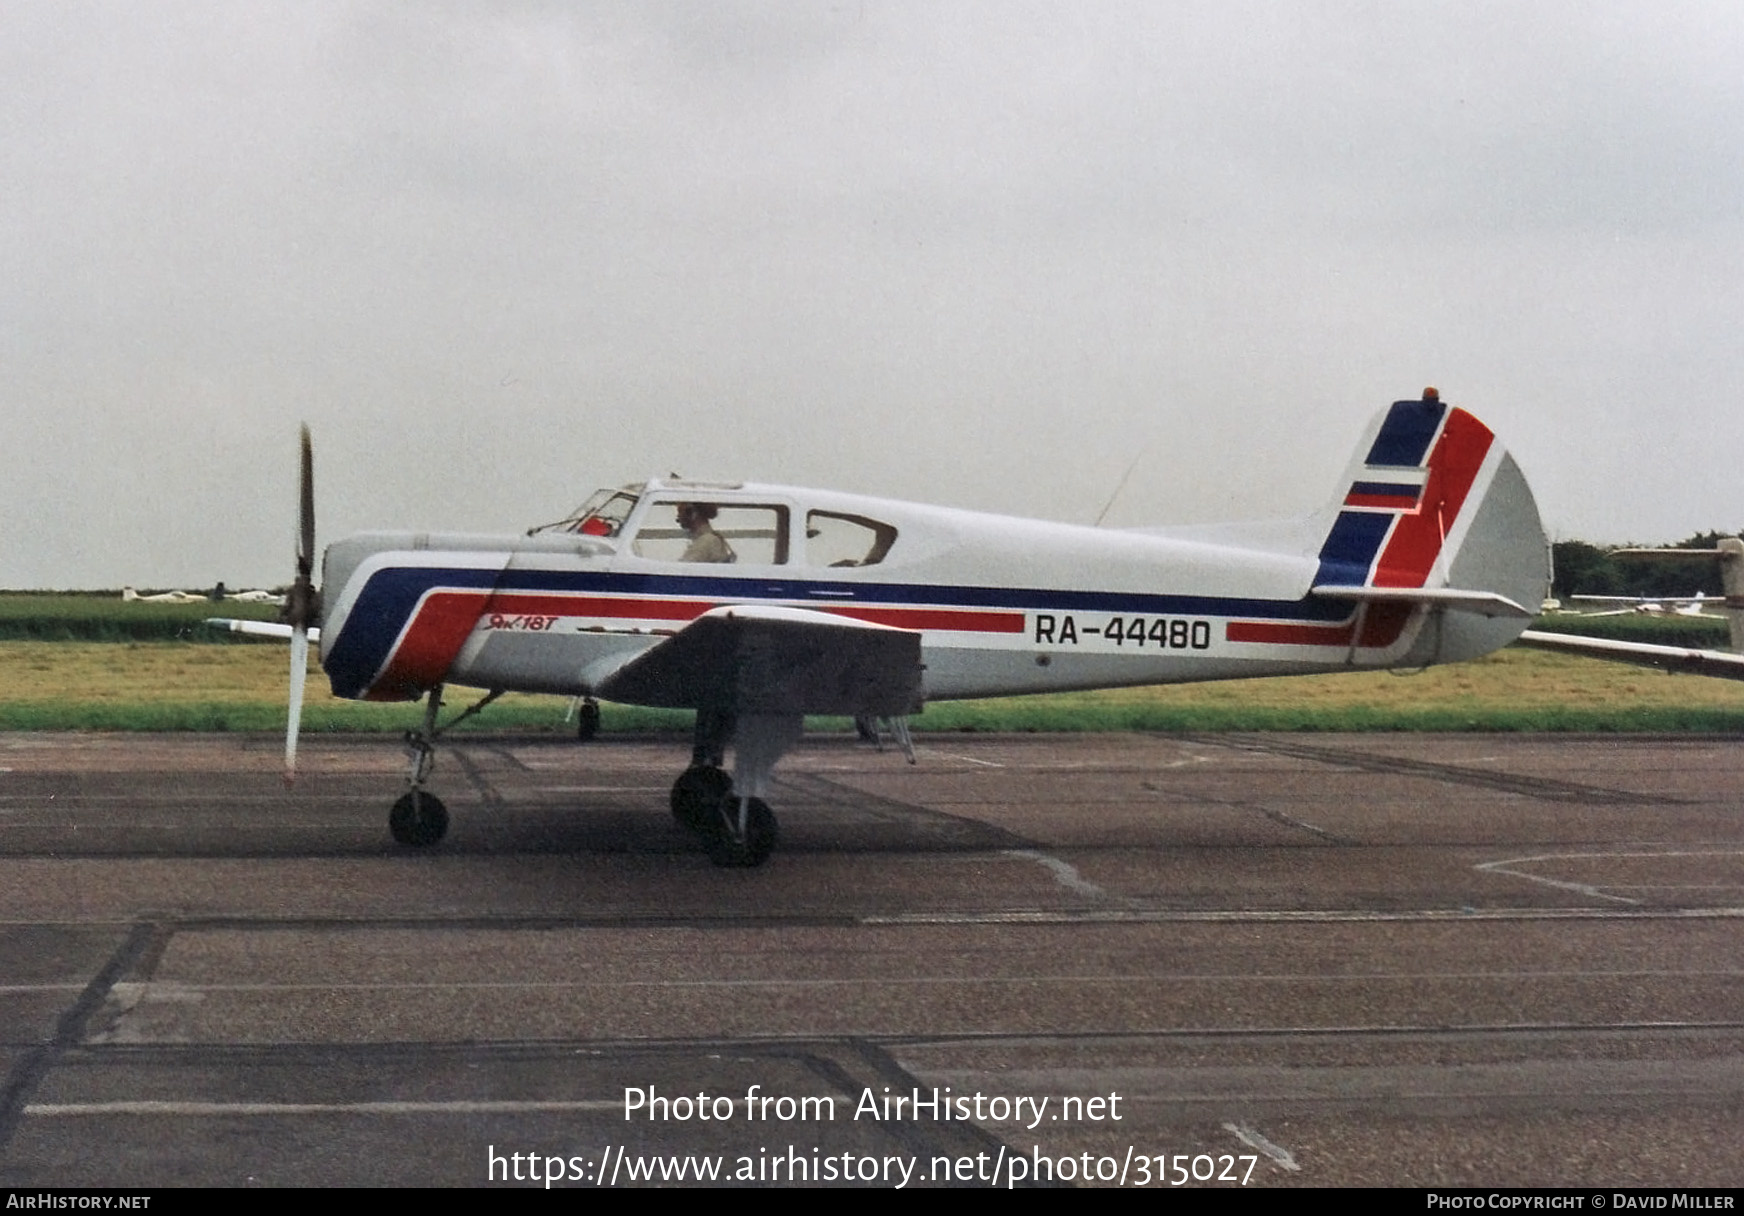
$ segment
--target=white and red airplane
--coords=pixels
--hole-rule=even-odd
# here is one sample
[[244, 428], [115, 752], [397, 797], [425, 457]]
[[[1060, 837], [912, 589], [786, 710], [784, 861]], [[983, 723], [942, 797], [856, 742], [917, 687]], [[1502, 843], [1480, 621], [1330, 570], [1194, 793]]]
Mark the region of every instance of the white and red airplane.
[[[1275, 523], [1116, 530], [1015, 518], [788, 486], [666, 479], [600, 492], [568, 518], [518, 536], [367, 532], [327, 548], [321, 594], [314, 591], [312, 479], [305, 431], [298, 579], [289, 598], [293, 688], [286, 772], [292, 770], [307, 642], [317, 621], [321, 663], [340, 698], [428, 701], [405, 792], [389, 817], [397, 841], [425, 846], [445, 834], [448, 813], [427, 786], [444, 688], [458, 684], [487, 691], [483, 704], [506, 691], [551, 693], [697, 711], [692, 762], [672, 787], [672, 809], [720, 865], [758, 865], [775, 846], [776, 820], [764, 801], [774, 765], [800, 734], [803, 714], [908, 716], [931, 700], [1434, 664], [1474, 658], [1510, 643], [1527, 624], [1548, 587], [1547, 547], [1534, 500], [1516, 464], [1482, 422], [1426, 390], [1423, 399], [1396, 402], [1373, 421], [1331, 503], [1314, 517]], [[728, 744], [735, 751], [731, 778], [721, 768]]]

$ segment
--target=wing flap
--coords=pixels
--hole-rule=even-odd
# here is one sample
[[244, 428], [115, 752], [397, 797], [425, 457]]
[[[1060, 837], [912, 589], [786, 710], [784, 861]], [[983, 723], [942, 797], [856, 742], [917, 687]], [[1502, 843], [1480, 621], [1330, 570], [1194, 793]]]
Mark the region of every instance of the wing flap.
[[716, 608], [695, 619], [681, 631], [632, 659], [599, 682], [596, 694], [611, 701], [660, 707], [710, 709], [740, 713], [858, 714], [901, 715], [918, 712], [923, 700], [919, 633], [802, 609], [744, 606]]

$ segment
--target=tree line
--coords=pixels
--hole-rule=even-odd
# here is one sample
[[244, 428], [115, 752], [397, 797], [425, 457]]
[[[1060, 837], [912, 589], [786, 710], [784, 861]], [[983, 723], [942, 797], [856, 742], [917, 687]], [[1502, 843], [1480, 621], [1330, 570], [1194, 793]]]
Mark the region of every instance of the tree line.
[[[1710, 557], [1693, 557], [1687, 561], [1668, 559], [1646, 561], [1615, 557], [1611, 549], [1573, 540], [1556, 542], [1552, 545], [1554, 573], [1551, 596], [1565, 600], [1574, 595], [1597, 595], [1686, 597], [1701, 592], [1708, 595], [1722, 594], [1719, 563]], [[1627, 547], [1654, 548], [1713, 549], [1720, 538], [1740, 535], [1736, 532], [1703, 532], [1669, 545], [1632, 545]]]

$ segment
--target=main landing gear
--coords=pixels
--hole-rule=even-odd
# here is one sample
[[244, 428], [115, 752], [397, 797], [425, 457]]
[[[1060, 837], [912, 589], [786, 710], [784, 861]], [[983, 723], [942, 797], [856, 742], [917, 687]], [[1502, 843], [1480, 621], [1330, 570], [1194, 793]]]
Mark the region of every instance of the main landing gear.
[[[772, 853], [779, 837], [776, 817], [764, 798], [777, 761], [802, 735], [803, 718], [796, 714], [738, 714], [698, 711], [691, 765], [678, 778], [671, 789], [670, 806], [676, 821], [699, 838], [708, 856], [717, 866], [742, 868], [760, 866]], [[450, 817], [442, 801], [425, 788], [434, 765], [437, 738], [498, 698], [503, 690], [493, 690], [444, 726], [437, 726], [444, 693], [439, 685], [428, 693], [422, 725], [404, 737], [411, 758], [405, 792], [394, 802], [388, 821], [394, 839], [404, 846], [429, 847], [446, 835]], [[725, 749], [734, 746], [734, 771], [730, 777], [723, 767]]]
[[[722, 867], [752, 867], [762, 864], [774, 850], [778, 836], [777, 818], [763, 798], [777, 760], [800, 736], [803, 719], [797, 714], [739, 714], [698, 710], [691, 766], [674, 782], [670, 798], [672, 813], [679, 824], [699, 837], [710, 860]], [[735, 744], [735, 775], [730, 778], [721, 766], [728, 741]]]
[[442, 705], [442, 685], [437, 685], [428, 693], [423, 724], [418, 730], [407, 732], [404, 740], [411, 757], [406, 792], [394, 803], [389, 816], [390, 830], [396, 842], [413, 847], [425, 847], [436, 844], [445, 836], [449, 823], [448, 811], [442, 801], [424, 788], [434, 764], [436, 739], [461, 721], [479, 712], [502, 694], [502, 690], [494, 690], [442, 728], [437, 726], [437, 717]]
[[573, 717], [576, 723], [576, 735], [579, 742], [589, 742], [597, 736], [601, 723], [601, 713], [599, 702], [590, 696], [579, 696], [572, 699], [566, 721]]

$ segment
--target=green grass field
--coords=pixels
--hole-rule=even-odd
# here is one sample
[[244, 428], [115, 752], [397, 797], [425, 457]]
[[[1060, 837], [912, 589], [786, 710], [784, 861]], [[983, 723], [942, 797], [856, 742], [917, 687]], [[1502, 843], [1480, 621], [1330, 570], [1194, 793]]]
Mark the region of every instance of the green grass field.
[[1651, 644], [1681, 646], [1702, 649], [1723, 649], [1729, 644], [1729, 631], [1725, 619], [1715, 616], [1688, 617], [1673, 615], [1624, 614], [1609, 616], [1557, 613], [1539, 618], [1532, 627], [1537, 630]]
[[[1682, 675], [1545, 652], [1509, 649], [1479, 661], [1407, 675], [1372, 673], [1239, 681], [934, 704], [913, 723], [920, 730], [1359, 730], [1744, 731], [1744, 683]], [[287, 654], [280, 645], [216, 646], [185, 642], [101, 643], [0, 642], [0, 730], [279, 730], [283, 728]], [[334, 699], [318, 669], [311, 671], [305, 726], [311, 730], [403, 730], [417, 723], [417, 705], [371, 705]], [[510, 694], [474, 721], [479, 729], [564, 730], [565, 698]], [[606, 705], [605, 730], [688, 730], [689, 714]], [[456, 708], [472, 696], [456, 688], [451, 701]]]
[[[1481, 661], [1409, 675], [1364, 673], [1047, 695], [931, 705], [913, 724], [920, 730], [1405, 730], [1744, 731], [1744, 683], [1665, 673], [1565, 655], [1510, 649]], [[118, 593], [0, 593], [0, 730], [283, 730], [287, 648], [206, 627], [203, 618], [216, 615], [275, 619], [275, 607], [234, 602], [178, 604], [124, 602]], [[1712, 618], [1559, 615], [1542, 619], [1539, 628], [1699, 648], [1725, 645], [1725, 622]], [[419, 706], [362, 704], [332, 698], [319, 668], [312, 668], [304, 726], [311, 730], [400, 731], [417, 724]], [[474, 729], [567, 730], [565, 698], [510, 694], [467, 726]], [[689, 713], [606, 705], [603, 724], [608, 731], [689, 730]], [[474, 693], [452, 690], [452, 711], [473, 699]]]
[[81, 593], [44, 593], [0, 592], [0, 640], [123, 642], [176, 640], [217, 644], [246, 643], [252, 639], [205, 626], [204, 619], [213, 616], [273, 620], [279, 616], [276, 606], [232, 601], [177, 604], [123, 601], [119, 592]]

